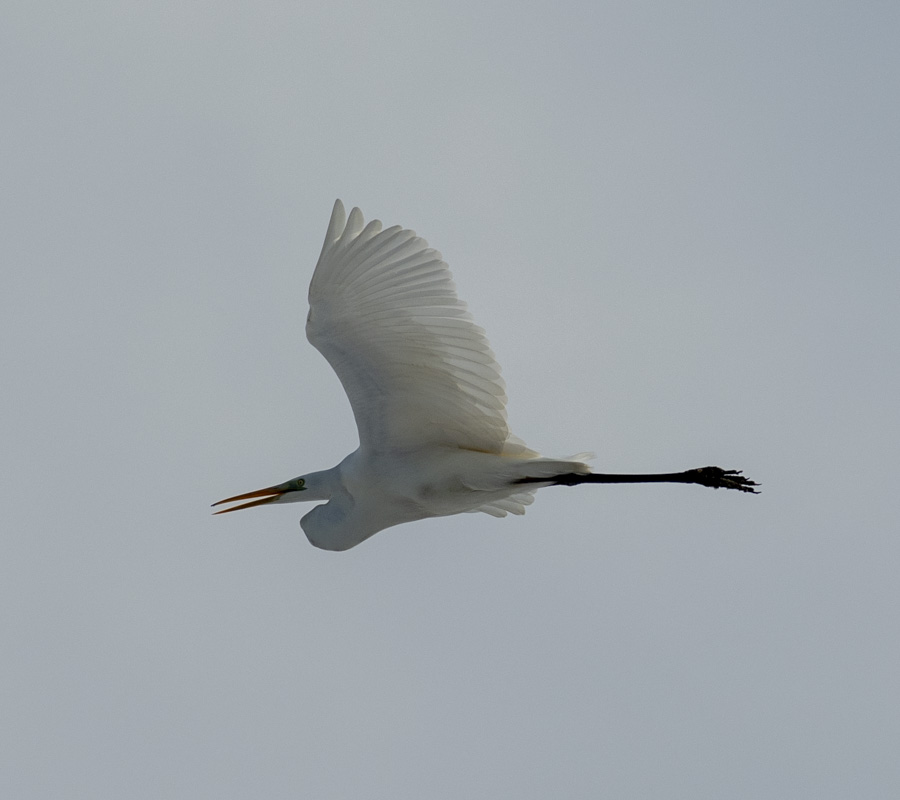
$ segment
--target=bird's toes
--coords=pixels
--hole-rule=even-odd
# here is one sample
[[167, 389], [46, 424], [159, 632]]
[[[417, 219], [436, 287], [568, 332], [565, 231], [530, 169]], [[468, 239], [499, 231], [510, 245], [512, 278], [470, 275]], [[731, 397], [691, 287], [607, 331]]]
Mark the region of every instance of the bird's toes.
[[698, 483], [713, 488], [724, 488], [737, 490], [750, 493], [760, 493], [756, 488], [759, 484], [744, 476], [740, 470], [726, 470], [713, 466], [696, 469], [695, 471]]

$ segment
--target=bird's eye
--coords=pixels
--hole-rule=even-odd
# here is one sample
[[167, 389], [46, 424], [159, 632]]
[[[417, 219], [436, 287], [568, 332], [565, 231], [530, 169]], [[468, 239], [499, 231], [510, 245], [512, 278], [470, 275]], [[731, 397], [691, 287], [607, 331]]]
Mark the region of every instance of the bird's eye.
[[298, 478], [297, 483], [298, 488], [302, 489], [303, 488], [305, 484], [305, 480], [303, 479], [299, 479]]

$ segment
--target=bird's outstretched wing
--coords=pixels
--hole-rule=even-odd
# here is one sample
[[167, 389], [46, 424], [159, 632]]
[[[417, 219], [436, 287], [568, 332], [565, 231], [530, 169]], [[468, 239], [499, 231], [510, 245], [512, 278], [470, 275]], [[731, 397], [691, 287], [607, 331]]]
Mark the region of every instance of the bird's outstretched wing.
[[336, 201], [324, 243], [309, 289], [310, 310], [306, 327], [308, 340], [324, 355], [337, 374], [349, 398], [358, 427], [361, 446], [375, 452], [443, 444], [496, 454], [516, 447], [508, 432], [505, 409], [506, 395], [499, 369], [482, 329], [476, 326], [456, 292], [450, 271], [439, 253], [411, 231], [398, 226], [383, 230], [380, 221], [365, 223], [359, 208], [354, 208], [347, 219], [341, 200]]

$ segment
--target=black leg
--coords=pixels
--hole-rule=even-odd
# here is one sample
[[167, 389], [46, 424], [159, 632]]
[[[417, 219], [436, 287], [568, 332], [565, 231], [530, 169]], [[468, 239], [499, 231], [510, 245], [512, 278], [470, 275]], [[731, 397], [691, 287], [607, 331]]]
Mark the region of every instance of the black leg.
[[572, 486], [589, 483], [644, 483], [659, 482], [690, 483], [715, 488], [734, 489], [750, 493], [759, 493], [755, 487], [759, 484], [745, 477], [737, 470], [725, 470], [714, 466], [710, 466], [677, 473], [651, 474], [614, 474], [592, 473], [585, 474], [569, 473], [547, 478], [520, 478], [514, 482], [518, 484], [539, 483], [549, 483], [553, 485]]

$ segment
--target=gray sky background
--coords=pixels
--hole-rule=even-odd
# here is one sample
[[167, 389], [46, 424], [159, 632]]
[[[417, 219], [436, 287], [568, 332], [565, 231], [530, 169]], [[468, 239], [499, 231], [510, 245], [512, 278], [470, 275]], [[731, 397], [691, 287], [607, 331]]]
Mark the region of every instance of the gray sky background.
[[[438, 797], [895, 798], [900, 792], [900, 515], [897, 508], [900, 161], [900, 6], [895, 2], [387, 3], [6, 3], [0, 28], [2, 287], [0, 291], [0, 413], [2, 520], [0, 543], [0, 796], [12, 798], [434, 798]], [[337, 379], [303, 335], [307, 288], [336, 196], [387, 223], [412, 227], [442, 252], [505, 370], [514, 432], [551, 456], [595, 449], [598, 471], [667, 471], [711, 464], [741, 468], [764, 485], [759, 498], [680, 485], [543, 490], [523, 519], [465, 515], [390, 529], [344, 555], [314, 550], [298, 528], [299, 504], [211, 518], [210, 502], [335, 464], [357, 445], [352, 416]]]

